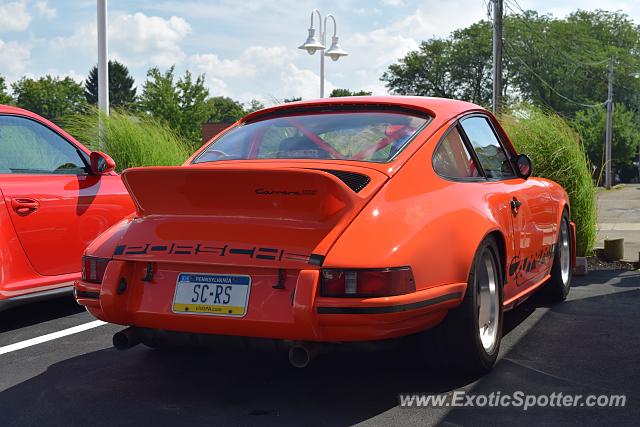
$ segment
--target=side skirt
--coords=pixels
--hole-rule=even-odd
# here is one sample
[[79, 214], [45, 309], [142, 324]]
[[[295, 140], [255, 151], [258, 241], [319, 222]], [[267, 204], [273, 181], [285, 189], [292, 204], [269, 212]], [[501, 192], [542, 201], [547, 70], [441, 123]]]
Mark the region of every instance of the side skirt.
[[510, 299], [503, 302], [503, 310], [506, 311], [510, 310], [521, 304], [523, 302], [528, 298], [541, 286], [550, 278], [550, 274], [546, 274], [540, 281], [528, 287], [519, 293], [510, 298]]
[[70, 297], [73, 292], [73, 285], [66, 286], [54, 289], [26, 294], [2, 300], [0, 300], [0, 312], [7, 309], [29, 303], [36, 302], [69, 295]]

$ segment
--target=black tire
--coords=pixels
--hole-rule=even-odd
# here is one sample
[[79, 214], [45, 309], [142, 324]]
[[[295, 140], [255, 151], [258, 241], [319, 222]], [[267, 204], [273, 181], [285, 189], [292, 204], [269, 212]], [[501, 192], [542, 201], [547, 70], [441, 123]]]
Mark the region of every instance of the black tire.
[[[569, 217], [566, 209], [563, 214], [559, 228], [558, 237], [555, 248], [553, 262], [549, 279], [543, 286], [541, 290], [541, 295], [547, 300], [551, 302], [561, 302], [565, 300], [569, 293], [571, 285], [572, 273], [570, 262], [573, 256], [571, 241], [571, 229], [569, 221]], [[563, 276], [562, 267], [562, 261], [561, 259], [563, 250], [568, 251], [569, 264], [568, 271]], [[567, 233], [564, 237], [562, 232], [563, 226]]]
[[[468, 280], [468, 284], [464, 299], [460, 306], [450, 311], [438, 329], [437, 337], [440, 347], [439, 352], [440, 364], [454, 370], [474, 375], [483, 374], [491, 370], [497, 359], [502, 335], [503, 313], [502, 307], [503, 299], [503, 277], [502, 264], [495, 239], [489, 236], [481, 243], [476, 252]], [[480, 263], [488, 259], [492, 260], [494, 271], [495, 288], [497, 308], [494, 342], [488, 350], [482, 342], [479, 324], [480, 279], [479, 275], [490, 275]]]

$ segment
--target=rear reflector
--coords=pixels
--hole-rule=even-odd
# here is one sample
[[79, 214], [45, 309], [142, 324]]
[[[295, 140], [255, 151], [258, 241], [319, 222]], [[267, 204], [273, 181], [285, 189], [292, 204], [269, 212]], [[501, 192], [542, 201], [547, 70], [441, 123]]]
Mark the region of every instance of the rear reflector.
[[374, 269], [367, 270], [365, 269], [353, 270], [323, 269], [321, 277], [321, 296], [330, 297], [381, 297], [405, 294], [415, 292], [415, 284], [410, 267], [402, 267], [398, 268]]
[[102, 283], [105, 271], [108, 264], [111, 259], [106, 258], [102, 258], [87, 256], [82, 256], [82, 280], [85, 281], [95, 283]]

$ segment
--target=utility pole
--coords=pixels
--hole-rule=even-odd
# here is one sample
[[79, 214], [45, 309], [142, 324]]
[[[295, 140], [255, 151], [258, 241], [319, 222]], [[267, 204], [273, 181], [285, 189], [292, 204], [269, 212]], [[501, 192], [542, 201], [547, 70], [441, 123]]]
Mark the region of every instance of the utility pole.
[[608, 70], [608, 87], [607, 110], [606, 130], [605, 141], [605, 189], [611, 189], [613, 181], [612, 172], [612, 129], [613, 107], [614, 109], [613, 100], [613, 57], [609, 57]]
[[492, 104], [494, 114], [499, 115], [501, 111], [502, 101], [502, 61], [503, 39], [503, 0], [492, 0], [493, 4], [493, 93]]
[[109, 114], [109, 87], [108, 66], [107, 15], [107, 0], [97, 0], [97, 20], [98, 42], [98, 63], [97, 67], [98, 71], [98, 105], [101, 112], [108, 116]]

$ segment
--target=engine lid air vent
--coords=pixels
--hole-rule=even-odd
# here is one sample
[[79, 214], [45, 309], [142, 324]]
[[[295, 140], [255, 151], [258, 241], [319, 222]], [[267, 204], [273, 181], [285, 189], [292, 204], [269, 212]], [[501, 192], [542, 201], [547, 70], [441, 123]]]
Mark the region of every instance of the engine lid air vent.
[[352, 172], [337, 170], [332, 170], [322, 169], [322, 171], [329, 173], [337, 177], [356, 193], [357, 193], [367, 186], [371, 180], [369, 176], [362, 174]]

